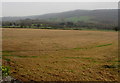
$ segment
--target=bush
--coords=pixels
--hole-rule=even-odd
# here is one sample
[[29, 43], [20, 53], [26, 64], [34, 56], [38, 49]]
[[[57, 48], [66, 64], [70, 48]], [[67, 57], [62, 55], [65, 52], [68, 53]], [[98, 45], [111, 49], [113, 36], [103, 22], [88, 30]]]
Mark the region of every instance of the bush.
[[9, 67], [3, 66], [1, 66], [0, 69], [1, 72], [2, 70], [2, 76], [5, 77], [3, 76], [8, 76], [9, 74]]
[[119, 27], [114, 27], [113, 30], [118, 31], [119, 29]]

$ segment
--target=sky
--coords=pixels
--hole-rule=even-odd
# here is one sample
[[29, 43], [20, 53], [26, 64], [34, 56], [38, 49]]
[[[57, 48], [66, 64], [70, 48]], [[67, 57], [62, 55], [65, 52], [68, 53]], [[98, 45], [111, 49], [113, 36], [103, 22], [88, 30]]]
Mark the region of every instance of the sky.
[[50, 13], [56, 13], [61, 12], [74, 10], [81, 9], [89, 10], [102, 9], [118, 9], [118, 3], [116, 2], [2, 2], [2, 16], [25, 16], [36, 15], [40, 15]]
[[119, 2], [119, 0], [0, 0], [3, 2]]

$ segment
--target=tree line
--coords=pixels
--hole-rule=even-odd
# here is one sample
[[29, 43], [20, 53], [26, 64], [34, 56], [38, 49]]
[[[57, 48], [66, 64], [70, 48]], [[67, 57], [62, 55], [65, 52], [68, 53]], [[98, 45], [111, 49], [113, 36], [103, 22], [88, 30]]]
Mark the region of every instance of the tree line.
[[35, 19], [37, 20], [26, 19], [25, 20], [11, 21], [3, 21], [2, 23], [2, 27], [5, 28], [35, 28], [40, 29], [38, 28], [43, 29], [74, 29], [78, 30], [85, 29], [100, 29], [113, 30], [118, 31], [119, 29], [115, 24], [111, 24], [97, 23], [90, 23], [86, 22], [88, 23], [80, 21], [79, 21], [75, 23], [73, 22], [52, 22], [41, 20], [39, 20]]

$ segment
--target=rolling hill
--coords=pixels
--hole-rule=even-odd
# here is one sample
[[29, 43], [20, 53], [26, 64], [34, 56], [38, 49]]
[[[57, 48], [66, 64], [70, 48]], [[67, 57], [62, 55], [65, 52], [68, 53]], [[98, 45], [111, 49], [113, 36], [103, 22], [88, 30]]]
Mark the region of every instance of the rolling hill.
[[27, 19], [34, 19], [34, 20], [36, 19], [44, 21], [53, 22], [69, 22], [67, 21], [72, 22], [77, 22], [79, 21], [93, 23], [93, 22], [96, 23], [101, 23], [112, 24], [110, 23], [115, 24], [117, 24], [118, 16], [118, 10], [116, 9], [101, 9], [97, 10], [76, 10], [63, 12], [57, 13], [52, 13], [41, 15], [28, 16], [18, 17], [4, 17], [3, 16], [2, 21], [13, 21]]

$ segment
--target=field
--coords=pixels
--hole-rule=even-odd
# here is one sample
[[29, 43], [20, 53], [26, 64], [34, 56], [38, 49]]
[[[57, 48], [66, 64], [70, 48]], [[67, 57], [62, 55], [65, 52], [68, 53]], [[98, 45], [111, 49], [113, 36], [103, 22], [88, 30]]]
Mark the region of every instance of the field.
[[23, 81], [117, 81], [118, 79], [118, 67], [120, 67], [118, 64], [119, 60], [118, 59], [118, 33], [114, 31], [92, 31], [72, 30], [61, 30], [29, 29], [23, 29], [5, 28], [7, 29], [3, 29], [3, 36], [2, 40], [3, 52], [2, 50], [3, 65], [11, 67], [10, 68], [10, 75], [13, 77]]

